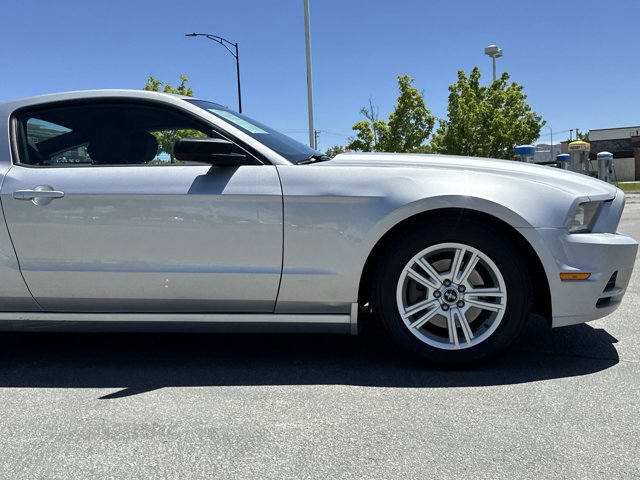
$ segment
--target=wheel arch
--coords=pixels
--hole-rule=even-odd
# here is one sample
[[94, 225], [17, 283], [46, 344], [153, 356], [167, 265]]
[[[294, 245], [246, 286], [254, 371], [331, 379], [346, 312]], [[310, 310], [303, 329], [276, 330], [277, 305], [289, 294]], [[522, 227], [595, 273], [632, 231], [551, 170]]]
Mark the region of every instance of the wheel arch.
[[504, 237], [514, 244], [518, 251], [522, 252], [524, 261], [529, 271], [533, 292], [532, 312], [542, 316], [549, 322], [551, 321], [551, 297], [547, 277], [543, 266], [533, 247], [515, 228], [504, 221], [492, 215], [476, 210], [464, 208], [443, 208], [418, 213], [406, 218], [389, 229], [378, 241], [368, 255], [360, 278], [358, 294], [358, 303], [362, 306], [368, 303], [371, 307], [373, 299], [373, 286], [377, 270], [380, 265], [384, 252], [396, 241], [402, 238], [410, 232], [420, 228], [427, 223], [455, 219], [464, 223], [476, 222], [484, 226], [488, 226], [501, 233]]

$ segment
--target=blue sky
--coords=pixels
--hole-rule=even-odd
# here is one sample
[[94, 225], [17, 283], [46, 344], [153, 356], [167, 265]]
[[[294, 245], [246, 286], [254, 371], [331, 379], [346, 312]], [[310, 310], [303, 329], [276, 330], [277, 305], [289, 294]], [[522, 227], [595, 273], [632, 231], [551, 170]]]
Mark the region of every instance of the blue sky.
[[[513, 81], [523, 84], [531, 106], [554, 129], [554, 141], [567, 138], [570, 130], [640, 125], [640, 63], [637, 59], [639, 43], [637, 22], [640, 17], [640, 0], [556, 0], [484, 1], [396, 0], [392, 1], [340, 0], [310, 0], [313, 69], [315, 125], [320, 132], [320, 149], [345, 143], [370, 96], [383, 119], [392, 111], [397, 95], [396, 75], [407, 73], [415, 79], [415, 86], [424, 91], [427, 105], [437, 117], [446, 117], [448, 86], [456, 80], [456, 70], [480, 66], [485, 83], [491, 80], [491, 60], [482, 53], [485, 46], [496, 43], [505, 51], [498, 61], [498, 72], [508, 71]], [[4, 70], [0, 80], [0, 101], [58, 91], [97, 88], [142, 88], [149, 74], [176, 84], [180, 73], [189, 76], [195, 95], [237, 108], [235, 60], [222, 46], [203, 38], [187, 38], [183, 34], [194, 31], [216, 34], [239, 43], [244, 112], [304, 142], [308, 140], [303, 10], [303, 0], [147, 1], [6, 0], [3, 5], [3, 25], [0, 31], [0, 59]], [[540, 141], [549, 141], [549, 129], [544, 127]]]

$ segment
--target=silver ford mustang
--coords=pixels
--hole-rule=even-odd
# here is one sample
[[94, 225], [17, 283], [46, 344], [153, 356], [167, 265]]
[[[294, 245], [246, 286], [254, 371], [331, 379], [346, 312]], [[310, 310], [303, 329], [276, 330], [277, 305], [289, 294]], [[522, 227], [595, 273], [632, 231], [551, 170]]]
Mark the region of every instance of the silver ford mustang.
[[141, 91], [88, 91], [43, 96], [0, 104], [0, 168], [2, 220], [0, 228], [0, 329], [64, 328], [69, 329], [135, 329], [142, 328], [357, 332], [370, 311], [383, 323], [389, 335], [408, 352], [438, 363], [468, 363], [500, 352], [516, 338], [532, 313], [544, 316], [554, 328], [607, 316], [617, 308], [629, 283], [638, 243], [616, 231], [624, 205], [624, 193], [605, 182], [551, 168], [505, 161], [431, 155], [345, 153], [331, 160], [262, 124], [219, 105], [198, 99]]

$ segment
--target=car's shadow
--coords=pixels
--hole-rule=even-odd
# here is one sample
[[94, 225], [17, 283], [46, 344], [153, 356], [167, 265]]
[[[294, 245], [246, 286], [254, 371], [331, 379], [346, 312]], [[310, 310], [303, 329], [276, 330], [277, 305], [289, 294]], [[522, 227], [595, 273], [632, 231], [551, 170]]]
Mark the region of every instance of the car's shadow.
[[113, 399], [167, 387], [259, 385], [324, 385], [337, 384], [378, 387], [422, 388], [503, 385], [590, 374], [609, 368], [619, 362], [614, 338], [605, 331], [585, 324], [551, 331], [540, 319], [530, 322], [522, 340], [510, 351], [491, 362], [466, 370], [440, 370], [419, 364], [403, 355], [381, 335], [358, 337], [330, 335], [118, 334], [42, 333], [0, 333], [0, 388], [16, 387], [39, 388], [112, 388], [118, 390], [101, 398]]

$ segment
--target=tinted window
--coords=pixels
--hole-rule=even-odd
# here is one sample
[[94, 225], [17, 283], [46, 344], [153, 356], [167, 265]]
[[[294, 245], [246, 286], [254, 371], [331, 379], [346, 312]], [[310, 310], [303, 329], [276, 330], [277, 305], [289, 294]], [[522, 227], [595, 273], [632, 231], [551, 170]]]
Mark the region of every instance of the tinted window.
[[182, 138], [219, 137], [211, 129], [195, 120], [176, 112], [155, 107], [132, 104], [99, 104], [93, 105], [58, 107], [23, 113], [17, 117], [18, 146], [20, 163], [36, 166], [74, 166], [135, 164], [140, 165], [169, 165], [179, 163], [173, 156], [173, 147], [176, 141]]
[[189, 99], [188, 102], [204, 109], [221, 119], [239, 129], [273, 150], [291, 162], [296, 163], [306, 160], [318, 154], [318, 152], [295, 140], [273, 129], [242, 114], [236, 112], [214, 103], [201, 100], [193, 100]]

